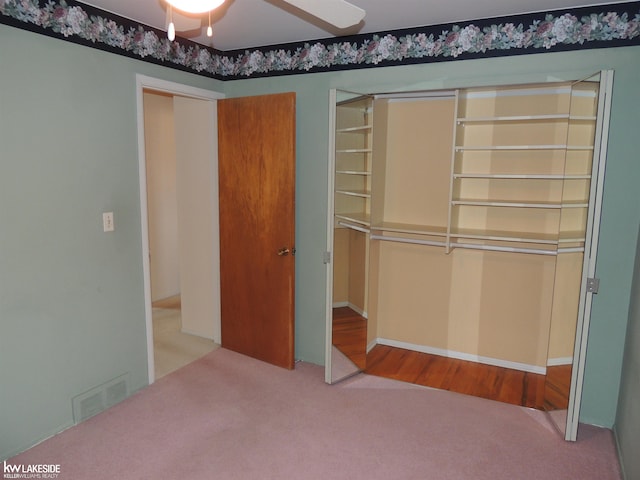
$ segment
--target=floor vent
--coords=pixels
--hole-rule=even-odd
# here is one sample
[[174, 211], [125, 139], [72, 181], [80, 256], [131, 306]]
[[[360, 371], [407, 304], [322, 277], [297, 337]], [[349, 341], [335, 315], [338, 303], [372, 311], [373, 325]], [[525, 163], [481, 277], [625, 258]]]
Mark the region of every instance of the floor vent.
[[73, 398], [72, 401], [73, 417], [76, 424], [81, 422], [101, 412], [127, 398], [129, 391], [129, 374], [124, 374], [94, 388]]

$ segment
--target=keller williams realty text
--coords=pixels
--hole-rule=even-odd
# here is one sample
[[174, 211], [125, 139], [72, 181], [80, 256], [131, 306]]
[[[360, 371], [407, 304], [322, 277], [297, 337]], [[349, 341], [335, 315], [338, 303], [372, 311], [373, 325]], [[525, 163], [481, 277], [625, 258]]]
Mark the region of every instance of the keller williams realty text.
[[61, 470], [59, 464], [45, 464], [23, 465], [15, 465], [9, 464], [4, 460], [3, 465], [3, 479], [45, 478], [57, 478]]

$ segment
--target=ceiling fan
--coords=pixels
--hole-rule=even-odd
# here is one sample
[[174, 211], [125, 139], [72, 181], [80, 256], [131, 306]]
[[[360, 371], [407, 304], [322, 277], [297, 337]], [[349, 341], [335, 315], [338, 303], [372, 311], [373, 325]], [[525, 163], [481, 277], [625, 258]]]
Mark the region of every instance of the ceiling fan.
[[[359, 23], [364, 18], [366, 11], [344, 0], [281, 0], [286, 3], [340, 29], [348, 28]], [[207, 30], [207, 35], [212, 36], [211, 21], [211, 11], [223, 4], [225, 0], [166, 0], [169, 7], [167, 11], [167, 23], [169, 40], [175, 39], [175, 31], [185, 31], [199, 28], [201, 19], [179, 14], [183, 12], [189, 14], [200, 14], [209, 13], [209, 26]], [[173, 12], [174, 7], [178, 12]]]

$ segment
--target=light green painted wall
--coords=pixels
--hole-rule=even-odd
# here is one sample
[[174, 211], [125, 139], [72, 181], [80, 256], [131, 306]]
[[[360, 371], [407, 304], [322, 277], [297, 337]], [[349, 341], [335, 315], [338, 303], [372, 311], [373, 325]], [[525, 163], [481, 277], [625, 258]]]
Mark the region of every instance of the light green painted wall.
[[545, 81], [583, 78], [602, 69], [615, 69], [615, 74], [608, 162], [603, 206], [601, 240], [596, 273], [601, 279], [601, 291], [594, 297], [581, 416], [582, 422], [611, 427], [615, 419], [622, 355], [628, 314], [632, 273], [637, 229], [640, 219], [636, 192], [640, 181], [640, 163], [637, 152], [640, 147], [637, 127], [640, 123], [640, 47], [529, 55], [523, 56], [338, 72], [242, 80], [225, 83], [225, 92], [228, 97], [290, 91], [297, 92], [298, 109], [297, 236], [297, 342], [297, 355], [308, 361], [323, 362], [325, 303], [324, 295], [326, 275], [322, 260], [326, 235], [328, 132], [328, 89], [339, 88], [355, 91], [376, 92]]
[[[70, 398], [128, 371], [134, 391], [147, 384], [137, 152], [135, 80], [136, 73], [224, 92], [232, 96], [296, 90], [298, 109], [296, 339], [297, 358], [321, 364], [324, 360], [326, 266], [322, 262], [327, 227], [328, 89], [334, 87], [375, 91], [531, 81], [575, 77], [604, 68], [616, 69], [611, 145], [603, 214], [603, 229], [598, 271], [603, 283], [594, 305], [582, 417], [585, 422], [613, 426], [630, 295], [633, 256], [640, 213], [630, 194], [640, 181], [640, 164], [637, 160], [639, 117], [640, 47], [528, 56], [244, 80], [223, 83], [0, 25], [0, 392], [0, 460], [72, 424]], [[114, 210], [116, 230], [112, 235], [101, 232], [101, 212]]]
[[[637, 453], [640, 445], [640, 308], [640, 230], [639, 228], [635, 267], [635, 271], [632, 289], [632, 300], [629, 312], [629, 319], [622, 373], [622, 379], [616, 420], [614, 429], [618, 443], [621, 462], [626, 480], [640, 479], [640, 458]], [[639, 194], [634, 195], [637, 203]]]
[[[220, 86], [218, 82], [0, 25], [0, 460], [72, 424], [71, 398], [119, 375], [129, 373], [133, 391], [148, 384], [143, 288], [136, 120], [136, 72], [212, 90]], [[108, 234], [101, 232], [103, 211], [114, 211], [116, 231]]]

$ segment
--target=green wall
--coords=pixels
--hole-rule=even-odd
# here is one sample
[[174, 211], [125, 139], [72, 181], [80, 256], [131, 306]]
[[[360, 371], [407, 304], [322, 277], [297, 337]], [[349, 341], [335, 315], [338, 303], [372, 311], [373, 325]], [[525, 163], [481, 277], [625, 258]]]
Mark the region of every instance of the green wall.
[[[219, 82], [0, 25], [0, 459], [7, 457], [72, 424], [71, 398], [127, 372], [132, 391], [148, 384], [142, 262], [136, 116], [136, 73], [220, 91]], [[101, 231], [103, 211], [114, 211], [116, 231], [108, 234]]]
[[[327, 224], [328, 89], [334, 87], [373, 91], [434, 88], [579, 77], [603, 68], [616, 69], [610, 144], [598, 269], [602, 291], [595, 297], [581, 420], [610, 427], [614, 422], [628, 312], [639, 212], [629, 192], [640, 183], [640, 164], [637, 160], [639, 115], [640, 47], [526, 56], [235, 81], [223, 83], [0, 25], [0, 360], [0, 459], [5, 458], [72, 424], [71, 398], [96, 386], [128, 372], [132, 391], [144, 387], [147, 383], [136, 121], [135, 73], [241, 96], [284, 91], [297, 91], [298, 122], [297, 209], [296, 357], [320, 364], [324, 362], [326, 268], [323, 262]], [[114, 211], [116, 232], [102, 233], [101, 213]]]
[[640, 394], [640, 228], [639, 230], [632, 293], [632, 300], [629, 312], [629, 319], [622, 373], [622, 380], [616, 420], [614, 429], [618, 445], [621, 462], [626, 479], [630, 480], [640, 478], [640, 458], [637, 453], [640, 442], [640, 408], [639, 404]]

